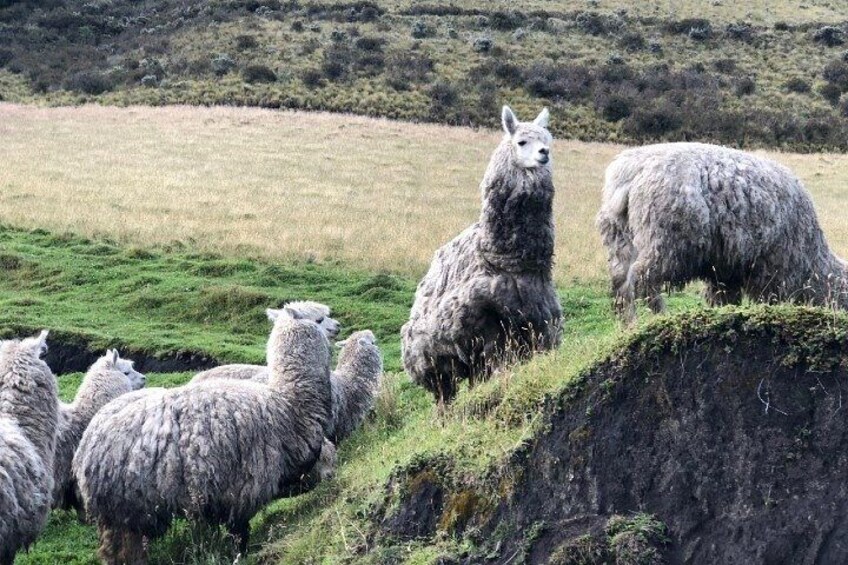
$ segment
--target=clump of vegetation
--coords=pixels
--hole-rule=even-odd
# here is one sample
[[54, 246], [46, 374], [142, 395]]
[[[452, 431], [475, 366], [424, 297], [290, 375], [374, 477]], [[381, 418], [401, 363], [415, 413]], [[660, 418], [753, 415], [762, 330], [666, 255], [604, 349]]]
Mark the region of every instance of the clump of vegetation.
[[242, 75], [245, 81], [249, 83], [272, 83], [277, 81], [277, 76], [275, 72], [267, 66], [259, 64], [253, 64], [243, 68]]

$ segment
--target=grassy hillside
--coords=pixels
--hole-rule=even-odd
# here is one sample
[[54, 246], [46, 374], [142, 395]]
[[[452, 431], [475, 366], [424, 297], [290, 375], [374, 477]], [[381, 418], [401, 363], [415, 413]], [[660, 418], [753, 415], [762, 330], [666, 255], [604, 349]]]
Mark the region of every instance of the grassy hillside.
[[[619, 335], [604, 288], [596, 284], [564, 287], [561, 294], [568, 322], [563, 349], [515, 371], [505, 372], [487, 384], [461, 393], [455, 405], [439, 416], [429, 396], [399, 372], [399, 327], [406, 317], [415, 281], [400, 276], [366, 276], [335, 266], [281, 264], [223, 258], [184, 251], [117, 246], [113, 242], [7, 228], [0, 230], [1, 255], [6, 275], [0, 281], [0, 331], [21, 333], [23, 328], [47, 327], [88, 340], [96, 350], [116, 344], [126, 351], [149, 351], [164, 355], [185, 347], [225, 360], [260, 360], [269, 325], [262, 319], [262, 308], [290, 298], [316, 298], [332, 304], [347, 332], [356, 328], [374, 328], [379, 337], [388, 372], [376, 413], [362, 429], [341, 446], [338, 476], [309, 495], [273, 504], [254, 521], [256, 555], [268, 562], [305, 563], [354, 557], [365, 549], [360, 538], [369, 532], [368, 508], [382, 499], [384, 483], [396, 468], [439, 453], [456, 458], [459, 472], [478, 472], [506, 456], [534, 427], [544, 395], [558, 389]], [[71, 514], [55, 512], [46, 531], [29, 555], [20, 555], [16, 563], [93, 562], [96, 543], [94, 528], [78, 525]], [[224, 563], [233, 548], [219, 533], [192, 529], [181, 523], [153, 547], [154, 563]], [[149, 386], [173, 386], [185, 382], [192, 374], [151, 374]], [[60, 375], [60, 394], [70, 400], [82, 375]], [[689, 295], [672, 300], [673, 310], [690, 308], [698, 302]], [[432, 556], [433, 547], [410, 547], [411, 555]], [[403, 553], [405, 549], [391, 546], [369, 558]], [[445, 550], [457, 551], [456, 542], [445, 540]]]
[[[108, 238], [136, 246], [180, 246], [242, 258], [254, 256], [271, 260], [332, 260], [371, 273], [385, 271], [416, 277], [424, 272], [435, 249], [476, 219], [479, 213], [479, 184], [490, 155], [499, 140], [499, 133], [326, 114], [226, 108], [104, 108], [96, 106], [46, 109], [0, 104], [0, 149], [5, 163], [0, 169], [0, 223]], [[554, 210], [557, 229], [555, 277], [560, 284], [606, 280], [606, 258], [594, 225], [606, 165], [622, 146], [557, 140], [553, 149], [556, 195]], [[848, 196], [848, 156], [833, 154], [807, 155], [768, 153], [797, 172], [811, 192], [828, 239], [839, 254], [848, 255], [848, 224], [844, 221], [843, 204]]]
[[470, 2], [243, 0], [186, 1], [162, 0], [95, 0], [78, 6], [66, 0], [5, 0], [0, 5], [0, 96], [3, 100], [71, 104], [94, 100], [110, 104], [216, 104], [319, 109], [455, 124], [496, 125], [498, 106], [506, 100], [522, 111], [550, 104], [555, 134], [589, 140], [634, 142], [656, 139], [702, 139], [734, 144], [810, 149], [847, 148], [848, 24], [837, 2], [824, 0], [803, 2], [626, 2], [622, 0], [571, 0], [512, 2]]
[[[262, 310], [290, 299], [312, 298], [330, 303], [347, 330], [374, 328], [385, 354], [388, 373], [374, 416], [340, 448], [338, 475], [310, 494], [270, 505], [253, 520], [254, 544], [249, 562], [290, 563], [435, 563], [440, 557], [464, 555], [468, 542], [445, 534], [434, 543], [376, 540], [372, 512], [387, 501], [386, 484], [399, 470], [427, 458], [450, 457], [456, 477], [477, 477], [501, 463], [538, 428], [542, 404], [622, 337], [607, 298], [602, 252], [592, 225], [604, 165], [620, 146], [562, 142], [555, 146], [558, 237], [556, 276], [566, 318], [563, 348], [460, 393], [454, 405], [439, 414], [428, 395], [399, 372], [399, 328], [407, 317], [416, 282], [435, 248], [478, 215], [477, 184], [498, 134], [434, 126], [413, 126], [355, 117], [239, 109], [119, 109], [94, 107], [47, 109], [0, 105], [0, 146], [5, 164], [0, 173], [0, 332], [6, 335], [45, 326], [101, 349], [108, 346], [165, 356], [184, 349], [226, 361], [260, 361], [268, 329]], [[810, 186], [830, 240], [839, 252], [848, 251], [848, 232], [840, 212], [846, 193], [846, 156], [779, 154]], [[64, 513], [54, 513], [42, 538], [17, 564], [93, 563], [96, 533]], [[154, 563], [232, 563], [232, 546], [219, 532], [198, 531], [181, 522], [151, 548]], [[672, 313], [701, 306], [695, 290], [672, 298]], [[176, 385], [190, 378], [190, 374], [151, 375], [151, 384]], [[62, 394], [69, 399], [81, 377], [60, 376]]]

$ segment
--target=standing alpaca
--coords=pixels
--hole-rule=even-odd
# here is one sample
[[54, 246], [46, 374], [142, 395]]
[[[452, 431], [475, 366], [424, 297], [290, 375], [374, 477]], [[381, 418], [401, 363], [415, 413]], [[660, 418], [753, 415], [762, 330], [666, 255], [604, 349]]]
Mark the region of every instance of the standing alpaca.
[[756, 301], [794, 301], [848, 308], [848, 270], [846, 263], [832, 253], [821, 230], [811, 198], [798, 179], [788, 169], [772, 161], [729, 148], [697, 143], [672, 143], [647, 146], [622, 152], [607, 168], [601, 208], [596, 223], [608, 252], [612, 289], [618, 313], [627, 323], [636, 319], [635, 299], [647, 298], [652, 311], [661, 312], [665, 305], [660, 293], [665, 288], [679, 288], [696, 279], [706, 282], [705, 297], [709, 305], [740, 304], [743, 294]]
[[[334, 339], [339, 334], [341, 327], [338, 321], [330, 317], [331, 312], [329, 306], [313, 301], [297, 301], [284, 304], [284, 308], [296, 311], [301, 318], [314, 320], [325, 333], [330, 341]], [[267, 382], [269, 373], [267, 366], [250, 364], [227, 364], [203, 371], [194, 376], [191, 382], [199, 382], [211, 379], [228, 378], [243, 380], [252, 379], [257, 376], [260, 382]], [[266, 309], [269, 319], [273, 322], [275, 318], [282, 310]]]
[[120, 358], [117, 350], [110, 350], [90, 367], [83, 380], [72, 404], [60, 404], [54, 468], [53, 508], [73, 508], [81, 509], [77, 503], [71, 473], [71, 464], [77, 446], [87, 426], [99, 409], [117, 397], [143, 387], [145, 383], [145, 376], [133, 370], [133, 361]]
[[190, 384], [174, 389], [145, 389], [125, 395], [102, 407], [85, 432], [72, 465], [88, 516], [99, 525], [101, 543], [100, 556], [108, 563], [142, 563], [147, 560], [144, 539], [163, 535], [176, 515], [213, 524], [224, 524], [239, 539], [242, 552], [247, 548], [250, 518], [264, 505], [287, 492], [287, 486], [311, 470], [320, 456], [330, 419], [329, 350], [326, 335], [313, 320], [299, 319], [297, 311], [285, 309], [278, 314], [266, 348], [271, 375], [268, 385], [227, 379]]
[[46, 329], [38, 337], [0, 342], [0, 565], [12, 564], [17, 550], [27, 547], [34, 541], [45, 525], [50, 508], [53, 483], [52, 471], [58, 415], [57, 380], [41, 358], [46, 349]]
[[547, 130], [548, 112], [545, 108], [532, 123], [520, 123], [506, 105], [501, 116], [506, 134], [492, 156], [481, 185], [482, 209], [480, 219], [437, 252], [426, 276], [419, 284], [409, 320], [402, 328], [402, 352], [404, 365], [413, 380], [431, 391], [440, 402], [452, 400], [456, 392], [457, 380], [467, 378], [472, 382], [487, 375], [510, 355], [521, 359], [535, 351], [556, 348], [561, 338], [561, 309], [552, 281], [552, 263], [554, 244], [552, 209], [554, 190], [549, 154], [552, 138]]

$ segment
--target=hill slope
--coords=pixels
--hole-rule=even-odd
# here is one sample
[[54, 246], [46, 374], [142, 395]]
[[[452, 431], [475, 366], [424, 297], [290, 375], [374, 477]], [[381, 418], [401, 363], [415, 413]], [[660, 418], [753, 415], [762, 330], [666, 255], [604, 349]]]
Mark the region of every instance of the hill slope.
[[701, 139], [745, 146], [755, 145], [815, 149], [848, 147], [848, 100], [841, 93], [848, 91], [847, 24], [834, 2], [767, 2], [752, 8], [733, 2], [625, 2], [609, 0], [507, 3], [439, 2], [252, 0], [143, 0], [96, 0], [79, 5], [69, 0], [3, 0], [0, 9], [0, 99], [65, 104], [95, 100], [112, 104], [229, 104], [333, 110], [414, 120], [496, 126], [499, 105], [506, 101], [528, 114], [543, 104], [553, 106], [553, 128], [557, 135], [589, 140], [642, 141], [656, 139]]
[[715, 310], [656, 320], [627, 339], [609, 358], [587, 369], [548, 405], [539, 433], [513, 454], [511, 466], [494, 468], [482, 481], [452, 477], [450, 457], [417, 464], [393, 479], [387, 512], [376, 514], [384, 542], [432, 536], [437, 532], [468, 536], [475, 548], [463, 562], [524, 563], [766, 563], [781, 562], [836, 563], [848, 560], [848, 499], [843, 478], [848, 469], [843, 394], [848, 356], [848, 316], [791, 306], [748, 310]]

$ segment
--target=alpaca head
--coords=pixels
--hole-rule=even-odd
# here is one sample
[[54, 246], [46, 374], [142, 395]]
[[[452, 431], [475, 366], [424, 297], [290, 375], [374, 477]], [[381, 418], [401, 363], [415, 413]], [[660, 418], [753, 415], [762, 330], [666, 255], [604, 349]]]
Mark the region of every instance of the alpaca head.
[[18, 340], [14, 340], [0, 341], [0, 370], [5, 371], [11, 370], [13, 365], [22, 364], [45, 370], [53, 376], [46, 364], [41, 358], [49, 350], [46, 341], [48, 334], [48, 330], [42, 330], [38, 335]]
[[[288, 309], [298, 314], [298, 318], [304, 318], [314, 321], [323, 330], [329, 341], [338, 336], [341, 327], [339, 322], [330, 316], [330, 308], [323, 304], [311, 301], [295, 301], [284, 304], [284, 309]], [[282, 310], [267, 309], [267, 315], [273, 323]]]
[[97, 361], [105, 363], [107, 369], [121, 373], [127, 380], [130, 386], [131, 390], [137, 390], [145, 386], [146, 380], [146, 376], [134, 370], [133, 361], [120, 358], [118, 351], [115, 349], [107, 351], [106, 355], [102, 357]]
[[550, 149], [552, 142], [552, 137], [547, 128], [549, 120], [549, 113], [547, 108], [543, 109], [533, 122], [520, 122], [508, 106], [504, 106], [502, 112], [502, 125], [510, 144], [514, 163], [521, 168], [530, 169], [550, 166]]
[[[267, 344], [266, 357], [268, 366], [273, 368], [274, 363], [280, 356], [280, 352], [288, 349], [289, 357], [299, 357], [303, 359], [313, 358], [329, 361], [331, 346], [325, 329], [315, 320], [301, 312], [298, 308], [287, 305], [280, 309], [266, 309], [267, 316], [274, 325]], [[326, 347], [320, 348], [324, 351], [305, 353], [318, 343], [322, 343]], [[283, 346], [286, 342], [290, 346]]]

